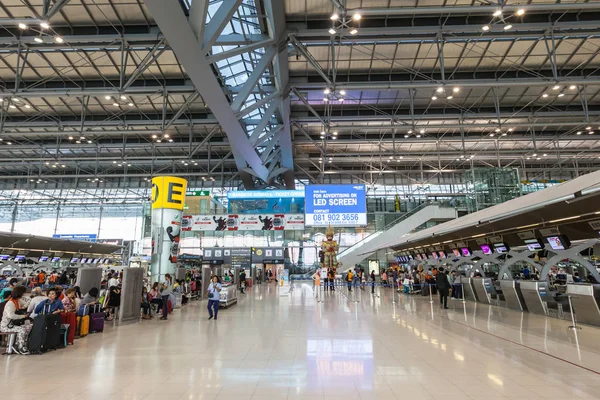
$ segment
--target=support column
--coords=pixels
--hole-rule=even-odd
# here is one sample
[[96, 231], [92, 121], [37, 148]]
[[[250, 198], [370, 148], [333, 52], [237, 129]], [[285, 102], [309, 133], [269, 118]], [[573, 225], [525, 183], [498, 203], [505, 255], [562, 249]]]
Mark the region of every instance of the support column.
[[182, 214], [187, 183], [185, 179], [169, 176], [160, 176], [152, 179], [152, 210], [151, 221], [152, 243], [152, 252], [151, 265], [152, 275], [159, 279], [167, 273], [174, 275], [178, 257], [181, 228], [181, 224]]

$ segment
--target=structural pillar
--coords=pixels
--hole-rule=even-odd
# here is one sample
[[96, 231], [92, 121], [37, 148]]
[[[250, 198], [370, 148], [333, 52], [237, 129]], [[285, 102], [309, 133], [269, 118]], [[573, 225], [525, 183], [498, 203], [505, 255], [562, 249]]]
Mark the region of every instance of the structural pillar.
[[177, 264], [181, 229], [181, 222], [187, 183], [185, 179], [169, 176], [160, 176], [152, 179], [152, 206], [151, 223], [152, 245], [151, 272], [155, 280], [159, 280], [167, 273], [174, 275]]

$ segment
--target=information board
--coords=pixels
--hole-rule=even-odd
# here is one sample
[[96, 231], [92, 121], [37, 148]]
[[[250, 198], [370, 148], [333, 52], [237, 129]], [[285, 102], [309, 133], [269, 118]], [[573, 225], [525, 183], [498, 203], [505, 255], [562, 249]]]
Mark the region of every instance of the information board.
[[305, 226], [358, 226], [367, 225], [366, 194], [366, 189], [365, 185], [359, 184], [351, 185], [310, 185], [305, 187]]

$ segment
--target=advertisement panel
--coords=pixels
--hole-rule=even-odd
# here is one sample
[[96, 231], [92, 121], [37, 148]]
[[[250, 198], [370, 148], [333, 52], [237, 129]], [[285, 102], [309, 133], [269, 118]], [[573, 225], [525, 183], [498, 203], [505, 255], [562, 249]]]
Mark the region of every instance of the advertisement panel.
[[304, 215], [300, 214], [270, 214], [248, 215], [229, 214], [225, 215], [208, 215], [184, 216], [182, 220], [182, 231], [249, 231], [272, 230], [304, 230]]
[[306, 226], [356, 226], [367, 225], [366, 194], [366, 189], [365, 185], [359, 184], [351, 184], [347, 185], [312, 185], [306, 186], [305, 191], [306, 195], [305, 202], [305, 222]]

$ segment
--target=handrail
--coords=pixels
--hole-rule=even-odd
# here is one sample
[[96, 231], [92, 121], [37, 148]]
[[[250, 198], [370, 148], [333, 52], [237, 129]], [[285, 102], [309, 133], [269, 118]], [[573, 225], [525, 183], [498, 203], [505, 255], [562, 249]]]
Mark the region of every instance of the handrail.
[[338, 258], [347, 252], [363, 245], [385, 231], [403, 221], [430, 205], [440, 205], [440, 202], [425, 202], [408, 212], [404, 214], [388, 224], [384, 226], [384, 228], [376, 232], [374, 232], [360, 241], [349, 247], [343, 251], [338, 254]]

